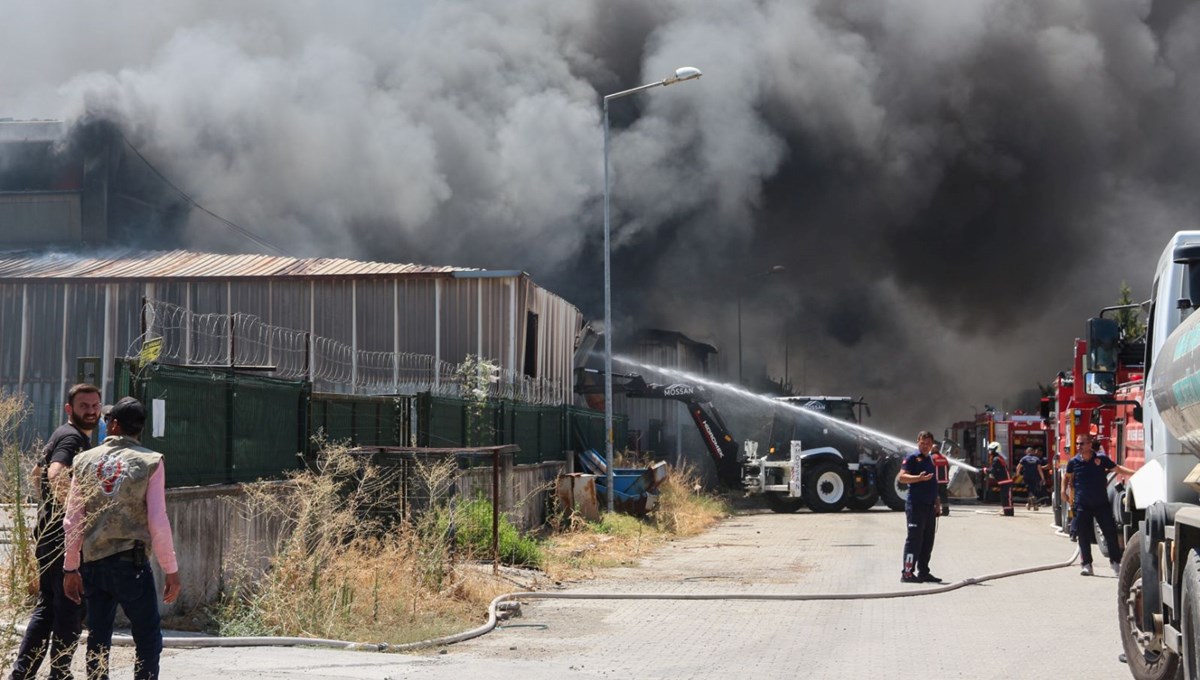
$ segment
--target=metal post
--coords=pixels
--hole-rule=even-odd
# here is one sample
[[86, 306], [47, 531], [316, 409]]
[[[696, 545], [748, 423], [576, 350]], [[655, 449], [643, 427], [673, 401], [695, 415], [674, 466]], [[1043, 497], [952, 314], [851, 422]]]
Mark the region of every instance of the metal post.
[[700, 77], [702, 72], [692, 67], [684, 67], [676, 70], [673, 76], [603, 97], [604, 159], [604, 297], [605, 319], [604, 323], [605, 353], [605, 405], [607, 508], [610, 513], [614, 510], [613, 412], [612, 397], [612, 339], [613, 331], [611, 309], [611, 245], [609, 167], [609, 101], [641, 92], [650, 89]]
[[493, 567], [493, 574], [498, 574], [499, 561], [498, 544], [498, 523], [500, 499], [499, 494], [499, 473], [500, 449], [498, 448], [493, 450], [493, 468], [492, 491], [493, 503], [492, 526], [492, 545]]
[[604, 330], [605, 352], [605, 392], [606, 472], [606, 493], [607, 509], [611, 514], [614, 510], [614, 481], [612, 371], [612, 335], [613, 331], [611, 309], [611, 259], [609, 161], [609, 111], [608, 98], [605, 98], [603, 107], [604, 129], [604, 299], [605, 326]]

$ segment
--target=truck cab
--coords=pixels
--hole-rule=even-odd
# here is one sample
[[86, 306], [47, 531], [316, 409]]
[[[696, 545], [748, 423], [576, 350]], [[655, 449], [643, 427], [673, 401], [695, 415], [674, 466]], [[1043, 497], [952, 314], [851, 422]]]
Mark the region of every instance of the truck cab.
[[1129, 671], [1140, 680], [1175, 678], [1181, 670], [1185, 678], [1200, 680], [1200, 504], [1200, 464], [1200, 313], [1200, 230], [1175, 233], [1161, 254], [1154, 273], [1147, 313], [1143, 384], [1131, 381], [1118, 387], [1114, 342], [1115, 321], [1089, 319], [1084, 391], [1117, 408], [1116, 421], [1122, 425], [1125, 461], [1140, 464], [1114, 508], [1126, 545], [1118, 573], [1118, 623]]

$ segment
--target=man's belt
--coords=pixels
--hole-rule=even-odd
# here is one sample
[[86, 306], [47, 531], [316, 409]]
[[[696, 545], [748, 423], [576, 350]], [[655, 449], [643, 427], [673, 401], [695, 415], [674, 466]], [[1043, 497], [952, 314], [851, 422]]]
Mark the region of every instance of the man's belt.
[[140, 541], [138, 544], [133, 548], [123, 551], [99, 559], [84, 562], [84, 564], [96, 564], [116, 561], [133, 563], [136, 566], [143, 566], [147, 561], [145, 550]]

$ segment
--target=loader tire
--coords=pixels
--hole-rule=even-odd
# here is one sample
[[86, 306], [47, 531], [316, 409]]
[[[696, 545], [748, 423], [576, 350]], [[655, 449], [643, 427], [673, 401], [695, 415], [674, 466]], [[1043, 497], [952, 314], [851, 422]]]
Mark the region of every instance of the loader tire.
[[774, 512], [784, 514], [796, 512], [805, 506], [804, 499], [789, 496], [781, 492], [766, 491], [764, 496], [767, 507]]
[[[1158, 587], [1158, 584], [1142, 584], [1141, 562], [1143, 534], [1139, 530], [1130, 539], [1120, 565], [1118, 576], [1118, 618], [1122, 644], [1131, 675], [1140, 680], [1172, 680], [1180, 675], [1180, 657], [1168, 649], [1159, 652], [1147, 651], [1140, 641], [1141, 634], [1140, 621], [1142, 603], [1140, 593], [1144, 587]], [[1189, 563], [1195, 559], [1195, 552], [1189, 558]]]
[[845, 508], [852, 492], [852, 482], [848, 470], [842, 465], [832, 461], [825, 461], [813, 465], [811, 471], [805, 471], [803, 479], [803, 492], [805, 502], [813, 512], [823, 513], [840, 511]]
[[900, 471], [900, 460], [892, 457], [881, 464], [878, 480], [880, 495], [886, 506], [894, 511], [904, 511], [908, 492], [907, 485], [899, 484], [897, 477]]
[[866, 511], [875, 506], [880, 497], [878, 490], [873, 489], [863, 494], [851, 494], [847, 502], [847, 507], [853, 511]]

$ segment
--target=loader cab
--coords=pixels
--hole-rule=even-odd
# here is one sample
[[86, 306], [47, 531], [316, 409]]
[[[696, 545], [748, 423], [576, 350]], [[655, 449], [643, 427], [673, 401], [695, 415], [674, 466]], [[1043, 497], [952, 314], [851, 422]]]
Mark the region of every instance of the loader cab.
[[863, 399], [856, 399], [849, 397], [812, 396], [790, 396], [776, 398], [781, 402], [825, 415], [837, 419], [856, 424], [862, 424], [864, 413], [868, 418], [870, 414], [869, 404]]

